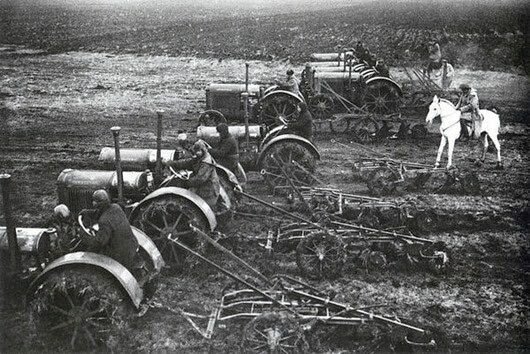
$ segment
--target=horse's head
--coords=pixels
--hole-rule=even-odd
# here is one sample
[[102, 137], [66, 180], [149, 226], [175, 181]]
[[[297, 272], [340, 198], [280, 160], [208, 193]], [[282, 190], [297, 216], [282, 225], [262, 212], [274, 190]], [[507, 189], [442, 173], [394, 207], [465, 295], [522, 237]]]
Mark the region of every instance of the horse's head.
[[432, 102], [429, 107], [429, 111], [426, 117], [426, 123], [431, 124], [436, 117], [440, 115], [441, 110], [440, 103], [440, 99], [435, 95]]

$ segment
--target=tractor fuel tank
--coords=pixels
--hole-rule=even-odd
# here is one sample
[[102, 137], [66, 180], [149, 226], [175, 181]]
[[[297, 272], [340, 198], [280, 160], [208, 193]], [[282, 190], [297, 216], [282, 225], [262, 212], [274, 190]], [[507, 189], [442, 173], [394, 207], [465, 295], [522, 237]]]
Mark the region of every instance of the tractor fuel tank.
[[322, 61], [339, 61], [339, 57], [342, 61], [344, 58], [344, 54], [352, 56], [354, 54], [353, 51], [349, 50], [348, 51], [340, 53], [340, 54], [336, 52], [334, 53], [313, 53], [309, 56], [311, 60]]
[[[197, 138], [203, 139], [209, 141], [219, 138], [219, 134], [216, 129], [216, 127], [208, 126], [198, 126], [197, 129]], [[234, 138], [239, 139], [245, 139], [245, 125], [228, 125], [229, 132]], [[254, 139], [258, 139], [262, 136], [261, 129], [262, 129], [260, 125], [249, 125], [249, 138]]]
[[[92, 194], [95, 190], [102, 189], [107, 190], [112, 198], [117, 198], [117, 175], [115, 171], [93, 170], [83, 170], [65, 169], [60, 174], [57, 180], [57, 185], [59, 202], [68, 206], [73, 213], [77, 213], [81, 210], [87, 208], [92, 208]], [[123, 181], [124, 185], [123, 194], [125, 198], [134, 201], [140, 200], [153, 189], [153, 177], [150, 171], [128, 171], [123, 173]]]
[[[139, 170], [154, 169], [156, 164], [157, 150], [155, 149], [137, 149], [131, 148], [129, 149], [120, 149], [120, 155], [122, 167], [124, 169]], [[104, 147], [101, 151], [98, 160], [104, 163], [106, 169], [114, 169], [115, 159], [115, 147]], [[173, 161], [175, 153], [175, 150], [171, 149], [162, 149], [161, 154], [162, 162]]]
[[[40, 257], [43, 260], [50, 250], [51, 239], [56, 238], [56, 230], [52, 228], [44, 229], [46, 228], [16, 228], [16, 236], [18, 245], [22, 254], [29, 254]], [[0, 226], [0, 250], [4, 251], [8, 251], [8, 240], [6, 226]]]
[[[336, 81], [340, 81], [342, 82], [349, 79], [350, 75], [349, 71], [343, 72], [319, 72], [318, 69], [315, 73], [314, 78], [315, 80]], [[352, 81], [359, 81], [361, 78], [361, 74], [352, 72], [351, 77]]]

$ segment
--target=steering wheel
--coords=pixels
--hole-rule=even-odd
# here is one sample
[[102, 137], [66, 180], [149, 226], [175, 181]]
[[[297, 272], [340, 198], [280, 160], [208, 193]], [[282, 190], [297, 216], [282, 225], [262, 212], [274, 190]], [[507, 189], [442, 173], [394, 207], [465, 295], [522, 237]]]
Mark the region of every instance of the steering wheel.
[[96, 236], [97, 231], [99, 231], [99, 225], [96, 223], [89, 225], [88, 226], [84, 224], [83, 219], [83, 214], [80, 213], [78, 217], [78, 223], [83, 231], [88, 235], [94, 237]]

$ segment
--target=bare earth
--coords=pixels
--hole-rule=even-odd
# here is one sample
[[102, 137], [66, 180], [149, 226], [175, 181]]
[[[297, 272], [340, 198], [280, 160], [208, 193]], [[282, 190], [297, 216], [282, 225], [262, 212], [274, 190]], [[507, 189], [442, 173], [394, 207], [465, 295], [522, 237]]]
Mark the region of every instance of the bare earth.
[[[409, 273], [391, 269], [379, 272], [346, 267], [343, 278], [332, 282], [315, 282], [318, 287], [338, 290], [338, 299], [361, 305], [386, 304], [385, 310], [426, 325], [442, 328], [450, 339], [450, 347], [457, 351], [528, 351], [528, 300], [526, 296], [529, 270], [528, 227], [529, 165], [528, 152], [528, 77], [508, 73], [457, 69], [455, 83], [470, 82], [476, 87], [484, 105], [496, 106], [500, 114], [502, 127], [500, 138], [505, 169], [501, 171], [494, 170], [494, 154], [488, 153], [486, 164], [479, 168], [473, 162], [479, 152], [476, 142], [456, 142], [455, 161], [457, 166], [478, 171], [482, 193], [478, 196], [464, 196], [458, 188], [445, 195], [406, 194], [394, 198], [415, 198], [447, 212], [447, 227], [428, 236], [445, 241], [453, 251], [454, 271], [442, 278], [421, 272]], [[19, 226], [45, 226], [56, 203], [56, 178], [63, 168], [97, 168], [100, 147], [112, 145], [111, 125], [122, 126], [122, 142], [125, 147], [155, 147], [156, 109], [165, 109], [164, 148], [171, 148], [178, 129], [192, 130], [205, 103], [204, 87], [210, 82], [242, 82], [244, 78], [244, 61], [157, 56], [117, 55], [76, 52], [51, 55], [0, 49], [1, 100], [0, 105], [0, 172], [12, 173], [14, 180], [15, 215]], [[156, 350], [185, 351], [235, 351], [240, 333], [230, 328], [218, 331], [211, 342], [204, 341], [182, 317], [165, 310], [154, 309], [132, 322], [128, 342], [116, 344], [119, 351], [147, 351]], [[155, 298], [163, 304], [208, 315], [227, 279], [205, 266], [179, 274], [165, 274]], [[351, 143], [351, 136], [332, 134], [324, 124], [314, 140], [323, 157], [318, 167], [318, 178], [349, 193], [368, 194], [366, 186], [352, 177], [352, 162], [364, 152]], [[264, 233], [276, 223], [236, 219], [230, 232], [239, 239], [226, 245], [266, 273], [280, 272], [298, 275], [293, 254], [268, 259], [260, 248], [248, 239]], [[433, 164], [440, 138], [435, 125], [425, 140], [386, 140], [369, 147], [393, 158]], [[5, 351], [40, 351], [46, 346], [33, 337], [23, 309], [1, 313], [2, 333], [0, 350]], [[250, 77], [253, 83], [266, 83], [283, 74], [289, 65], [285, 62], [250, 61]], [[358, 349], [345, 332], [336, 332], [330, 340], [322, 340], [320, 351], [354, 351]], [[500, 217], [494, 222], [474, 223], [456, 222], [462, 213], [494, 212]], [[259, 197], [269, 198], [258, 175], [251, 174], [248, 190]], [[422, 122], [427, 111], [404, 112], [407, 117]], [[394, 67], [391, 72], [400, 79], [400, 70]], [[0, 224], [5, 223], [1, 212]]]

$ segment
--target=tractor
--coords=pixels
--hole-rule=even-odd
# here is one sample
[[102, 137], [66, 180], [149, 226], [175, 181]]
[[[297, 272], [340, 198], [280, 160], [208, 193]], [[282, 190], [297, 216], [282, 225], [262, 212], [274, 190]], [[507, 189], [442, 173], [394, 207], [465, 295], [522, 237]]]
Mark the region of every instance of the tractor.
[[328, 119], [335, 113], [359, 113], [390, 114], [398, 111], [403, 93], [401, 87], [391, 78], [381, 75], [376, 68], [356, 57], [353, 50], [345, 50], [339, 53], [313, 53], [311, 58], [319, 61], [309, 62], [302, 73], [301, 90], [315, 119]]
[[36, 334], [45, 338], [47, 343], [56, 343], [59, 348], [64, 348], [65, 343], [72, 350], [86, 350], [90, 348], [101, 348], [110, 344], [127, 324], [127, 320], [135, 311], [139, 312], [145, 309], [145, 301], [154, 294], [158, 275], [164, 264], [162, 257], [156, 246], [147, 235], [133, 226], [133, 233], [138, 242], [141, 259], [141, 268], [134, 274], [117, 261], [105, 255], [87, 251], [80, 238], [91, 237], [89, 228], [80, 217], [78, 226], [80, 232], [64, 233], [59, 224], [54, 228], [15, 228], [11, 215], [11, 209], [9, 197], [10, 175], [0, 175], [0, 181], [2, 185], [4, 211], [7, 227], [0, 227], [0, 252], [4, 261], [9, 260], [9, 264], [1, 266], [6, 270], [2, 275], [6, 281], [9, 296], [17, 296], [20, 292], [25, 292], [30, 321], [35, 327]]
[[248, 121], [254, 124], [262, 124], [268, 127], [276, 126], [281, 122], [288, 122], [297, 119], [297, 104], [305, 100], [303, 97], [283, 89], [278, 85], [274, 85], [267, 87], [253, 84], [249, 84], [248, 69], [250, 64], [246, 63], [246, 76], [245, 83], [238, 84], [210, 83], [206, 89], [206, 110], [199, 115], [199, 125], [214, 126], [221, 122], [228, 122], [243, 123], [247, 117]]

